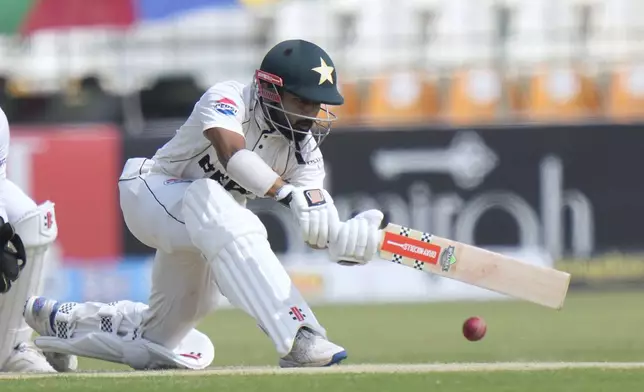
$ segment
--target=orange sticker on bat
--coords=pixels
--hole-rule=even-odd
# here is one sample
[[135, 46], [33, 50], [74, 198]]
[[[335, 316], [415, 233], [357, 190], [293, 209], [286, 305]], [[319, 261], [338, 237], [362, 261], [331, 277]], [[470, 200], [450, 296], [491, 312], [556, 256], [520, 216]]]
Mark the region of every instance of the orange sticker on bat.
[[384, 251], [396, 254], [426, 263], [437, 264], [441, 249], [442, 248], [436, 245], [389, 232], [385, 232], [385, 236], [381, 248]]

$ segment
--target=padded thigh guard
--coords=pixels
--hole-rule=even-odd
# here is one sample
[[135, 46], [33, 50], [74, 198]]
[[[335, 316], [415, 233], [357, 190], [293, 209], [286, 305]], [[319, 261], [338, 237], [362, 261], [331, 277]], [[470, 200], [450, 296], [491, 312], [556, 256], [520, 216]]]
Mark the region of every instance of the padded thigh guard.
[[299, 329], [306, 326], [326, 336], [326, 332], [292, 282], [286, 271], [271, 249], [265, 228], [257, 216], [247, 209], [241, 206], [218, 184], [211, 180], [197, 180], [187, 188], [183, 208], [183, 213], [187, 230], [193, 242], [201, 251], [213, 268], [214, 275], [221, 292], [234, 306], [243, 310], [254, 318], [263, 331], [272, 339], [279, 354], [284, 357], [291, 351], [295, 337]]
[[21, 239], [25, 247], [26, 255], [26, 265], [19, 278], [8, 293], [0, 296], [0, 367], [18, 343], [30, 341], [33, 332], [23, 319], [23, 306], [28, 297], [42, 294], [46, 271], [45, 258], [52, 243], [57, 239], [58, 229], [55, 216], [54, 203], [47, 201], [23, 216], [13, 223], [17, 234]]

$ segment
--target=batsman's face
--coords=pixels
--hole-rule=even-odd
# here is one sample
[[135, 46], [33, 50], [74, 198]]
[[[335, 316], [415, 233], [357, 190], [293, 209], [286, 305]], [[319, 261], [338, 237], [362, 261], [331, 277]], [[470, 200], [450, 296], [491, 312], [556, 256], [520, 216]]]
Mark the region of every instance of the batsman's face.
[[283, 107], [286, 112], [285, 115], [289, 122], [295, 130], [303, 131], [305, 132], [312, 128], [314, 121], [311, 119], [303, 118], [300, 116], [304, 116], [312, 118], [316, 118], [321, 108], [320, 103], [305, 100], [294, 95], [288, 92], [284, 92], [282, 98], [282, 103]]

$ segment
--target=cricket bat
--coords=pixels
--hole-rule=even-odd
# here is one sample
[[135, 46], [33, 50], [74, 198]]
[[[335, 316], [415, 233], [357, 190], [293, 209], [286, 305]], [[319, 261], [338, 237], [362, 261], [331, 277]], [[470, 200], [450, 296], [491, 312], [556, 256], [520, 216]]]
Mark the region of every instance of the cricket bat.
[[457, 280], [462, 282], [555, 309], [562, 309], [570, 281], [570, 274], [559, 270], [531, 264], [477, 247], [450, 240], [395, 224], [389, 223], [382, 231], [382, 238], [379, 244], [379, 256], [383, 259], [422, 271]]

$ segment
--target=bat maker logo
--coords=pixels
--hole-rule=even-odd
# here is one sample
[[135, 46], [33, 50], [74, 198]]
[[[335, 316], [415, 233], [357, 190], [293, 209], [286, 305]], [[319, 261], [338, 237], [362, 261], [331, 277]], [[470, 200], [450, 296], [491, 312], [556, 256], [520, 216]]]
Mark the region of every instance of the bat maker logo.
[[440, 262], [441, 268], [443, 272], [447, 272], [450, 270], [451, 266], [452, 265], [456, 263], [456, 259], [454, 255], [455, 250], [454, 246], [448, 246], [446, 250], [445, 249], [441, 255]]

